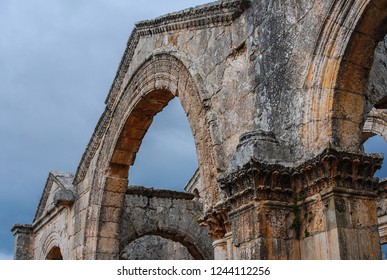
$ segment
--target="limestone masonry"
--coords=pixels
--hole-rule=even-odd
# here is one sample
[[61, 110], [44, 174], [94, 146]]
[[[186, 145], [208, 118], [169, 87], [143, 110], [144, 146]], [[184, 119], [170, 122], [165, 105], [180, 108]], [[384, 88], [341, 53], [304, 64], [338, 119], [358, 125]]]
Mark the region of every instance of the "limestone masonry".
[[[14, 225], [15, 259], [381, 259], [381, 244], [387, 243], [387, 183], [374, 177], [375, 171], [381, 167], [384, 156], [364, 153], [363, 144], [370, 136], [379, 135], [387, 139], [387, 0], [224, 0], [137, 23], [129, 39], [106, 102], [106, 106], [75, 173], [50, 172], [32, 225]], [[190, 124], [196, 147], [199, 165], [198, 170], [186, 187], [187, 193], [128, 186], [128, 174], [142, 140], [153, 119], [173, 98], [179, 98]]]

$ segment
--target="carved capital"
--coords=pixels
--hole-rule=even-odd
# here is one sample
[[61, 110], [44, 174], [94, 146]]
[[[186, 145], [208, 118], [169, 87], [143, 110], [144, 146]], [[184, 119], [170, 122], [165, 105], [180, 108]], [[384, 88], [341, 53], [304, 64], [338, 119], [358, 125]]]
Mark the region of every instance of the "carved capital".
[[311, 196], [329, 188], [338, 188], [372, 192], [377, 194], [379, 187], [378, 179], [374, 177], [375, 171], [381, 167], [383, 158], [379, 155], [354, 154], [332, 149], [326, 149], [319, 155], [313, 159], [302, 164], [294, 169], [292, 173], [292, 183], [295, 193], [304, 193], [303, 196]]
[[233, 207], [235, 209], [254, 201], [270, 200], [273, 201], [290, 202], [293, 192], [291, 184], [291, 174], [289, 168], [279, 165], [272, 165], [259, 163], [251, 161], [242, 168], [219, 180], [221, 188], [226, 195], [228, 201]]
[[226, 233], [231, 231], [231, 223], [230, 223], [228, 215], [229, 209], [222, 205], [217, 207], [219, 209], [214, 209], [213, 211], [206, 214], [204, 216], [199, 222], [201, 226], [204, 226], [209, 228], [209, 235], [210, 235], [212, 239], [217, 240], [224, 238], [224, 237]]
[[[224, 193], [227, 201], [234, 210], [253, 201], [262, 201], [266, 200], [292, 203], [295, 196], [305, 198], [314, 195], [330, 188], [347, 189], [377, 194], [380, 189], [378, 179], [374, 177], [375, 171], [381, 167], [382, 159], [381, 155], [352, 154], [332, 149], [326, 149], [316, 157], [296, 167], [290, 167], [277, 164], [269, 164], [260, 162], [253, 158], [242, 166], [231, 172], [219, 180], [220, 186]], [[385, 191], [380, 194], [384, 195]]]

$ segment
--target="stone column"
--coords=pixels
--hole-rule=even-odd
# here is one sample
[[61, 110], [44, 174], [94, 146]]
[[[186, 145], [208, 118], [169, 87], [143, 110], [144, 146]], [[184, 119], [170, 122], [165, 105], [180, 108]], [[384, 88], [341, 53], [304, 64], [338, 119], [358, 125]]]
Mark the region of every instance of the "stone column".
[[377, 202], [378, 180], [373, 177], [374, 173], [380, 166], [382, 161], [381, 157], [345, 153], [331, 149], [327, 149], [314, 159], [296, 168], [293, 174], [293, 181], [295, 193], [295, 206], [297, 210], [301, 253], [301, 259], [380, 259], [380, 242], [378, 232]]
[[223, 239], [219, 239], [213, 242], [214, 254], [214, 259], [217, 260], [227, 260], [228, 258], [227, 246], [227, 242], [226, 238], [221, 238]]
[[231, 159], [228, 174], [218, 181], [226, 198], [225, 203], [229, 206], [228, 216], [231, 224], [232, 240], [235, 249], [234, 255], [235, 259], [299, 259], [299, 245], [296, 234], [296, 228], [293, 224], [295, 217], [292, 202], [291, 170], [280, 164], [289, 154], [286, 147], [281, 147], [273, 133], [261, 130], [248, 132], [242, 135], [236, 150]]
[[237, 248], [235, 257], [239, 259], [380, 259], [380, 240], [378, 232], [377, 199], [379, 184], [373, 173], [382, 165], [380, 156], [348, 153], [331, 149], [327, 149], [313, 159], [296, 166], [291, 163], [291, 157], [285, 146], [281, 146], [271, 132], [254, 131], [242, 135], [236, 151], [231, 158], [228, 174], [218, 181], [226, 198], [223, 203], [228, 209], [227, 215], [231, 225], [233, 245]]
[[11, 230], [15, 238], [15, 242], [14, 257], [15, 260], [30, 260], [34, 259], [33, 244], [33, 242], [32, 225], [28, 224], [24, 225], [19, 224], [15, 224]]
[[227, 213], [227, 209], [223, 207], [224, 205], [219, 204], [213, 211], [206, 214], [199, 222], [201, 226], [209, 227], [209, 234], [213, 241], [212, 245], [214, 250], [214, 260], [225, 260], [232, 259], [232, 255], [230, 243], [231, 236], [230, 231], [230, 224]]
[[100, 209], [99, 224], [97, 236], [97, 248], [95, 256], [96, 259], [111, 259], [115, 260], [119, 258], [120, 234], [119, 234], [121, 219], [121, 214], [124, 207], [125, 195], [128, 184], [127, 178], [113, 177], [106, 177], [104, 195], [102, 200], [102, 204]]
[[230, 175], [222, 180], [222, 189], [227, 193], [228, 201], [232, 210], [228, 213], [231, 224], [232, 232], [232, 240], [235, 247], [236, 247], [235, 258], [240, 259], [299, 259], [298, 242], [296, 238], [296, 231], [293, 225], [294, 217], [293, 208], [291, 202], [292, 189], [290, 183], [290, 175], [285, 168], [278, 165], [266, 165], [255, 162], [251, 162], [237, 172]]

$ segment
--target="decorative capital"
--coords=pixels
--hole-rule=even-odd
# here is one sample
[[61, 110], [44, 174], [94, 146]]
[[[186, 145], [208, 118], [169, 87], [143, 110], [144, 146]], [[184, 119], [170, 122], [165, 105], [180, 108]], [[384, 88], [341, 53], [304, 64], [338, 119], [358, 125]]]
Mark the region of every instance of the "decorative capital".
[[268, 200], [286, 202], [291, 202], [291, 198], [293, 193], [291, 182], [291, 173], [289, 168], [275, 164], [272, 165], [250, 161], [248, 164], [227, 176], [220, 179], [219, 181], [221, 188], [224, 192], [226, 194], [227, 200], [234, 208], [238, 208], [248, 203], [253, 201]]
[[[227, 202], [235, 209], [254, 201], [262, 201], [266, 200], [292, 203], [295, 196], [309, 197], [328, 189], [347, 189], [365, 192], [376, 195], [381, 188], [378, 183], [378, 179], [374, 177], [375, 171], [381, 167], [383, 158], [379, 155], [353, 154], [332, 149], [326, 149], [316, 157], [296, 167], [291, 167], [278, 164], [263, 163], [256, 158], [252, 158], [245, 164], [232, 171], [227, 175], [219, 179], [220, 186], [227, 198]], [[385, 195], [386, 189], [381, 193]]]
[[307, 197], [318, 193], [325, 189], [332, 188], [338, 188], [349, 189], [359, 191], [365, 191], [377, 193], [379, 189], [378, 179], [373, 176], [376, 170], [380, 168], [383, 160], [382, 156], [374, 154], [369, 155], [363, 154], [354, 154], [332, 149], [326, 149], [315, 158], [302, 164], [294, 169], [292, 173], [292, 180], [293, 188], [296, 193], [305, 192]]
[[219, 209], [215, 210], [215, 208], [212, 212], [208, 212], [208, 213], [204, 215], [204, 217], [199, 220], [200, 226], [204, 226], [209, 228], [209, 235], [210, 235], [212, 239], [217, 240], [224, 238], [224, 237], [226, 233], [231, 231], [231, 224], [229, 220], [228, 215], [229, 209], [226, 208], [220, 205]]

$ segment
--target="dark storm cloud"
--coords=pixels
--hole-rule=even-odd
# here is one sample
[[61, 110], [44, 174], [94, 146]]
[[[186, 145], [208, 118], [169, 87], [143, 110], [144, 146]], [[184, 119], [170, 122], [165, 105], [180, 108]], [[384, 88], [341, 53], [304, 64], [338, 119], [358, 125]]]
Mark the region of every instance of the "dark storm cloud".
[[[0, 5], [0, 192], [0, 260], [12, 255], [13, 239], [9, 230], [14, 223], [31, 223], [36, 208], [49, 171], [55, 169], [74, 172], [101, 113], [104, 107], [104, 101], [112, 82], [128, 38], [136, 21], [155, 17], [170, 12], [208, 2], [204, 0], [178, 1], [161, 1], [83, 0], [77, 1], [55, 0], [1, 0]], [[175, 137], [174, 148], [182, 153], [181, 159], [186, 159], [193, 155], [184, 155], [184, 150], [189, 151], [184, 137]], [[155, 133], [169, 131], [165, 126], [169, 123], [162, 123]], [[137, 173], [141, 175], [141, 167]]]

